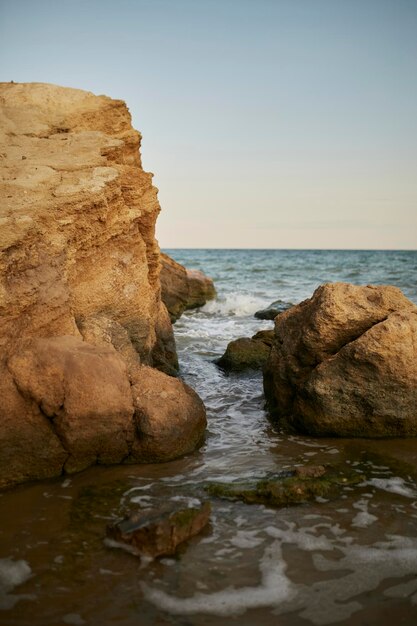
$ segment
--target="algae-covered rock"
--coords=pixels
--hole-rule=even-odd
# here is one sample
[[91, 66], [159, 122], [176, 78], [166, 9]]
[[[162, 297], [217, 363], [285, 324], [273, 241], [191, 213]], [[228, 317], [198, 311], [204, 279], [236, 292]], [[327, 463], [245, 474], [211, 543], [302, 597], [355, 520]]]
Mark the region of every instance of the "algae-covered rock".
[[158, 510], [145, 510], [136, 512], [123, 520], [107, 527], [107, 537], [116, 542], [126, 544], [135, 554], [151, 557], [155, 557], [174, 554], [179, 544], [198, 534], [208, 523], [211, 510], [210, 502], [205, 502], [198, 506], [186, 507], [179, 505], [171, 505]]
[[228, 484], [212, 483], [205, 488], [211, 496], [232, 500], [239, 500], [249, 504], [261, 504], [276, 507], [292, 505], [314, 500], [318, 497], [336, 497], [343, 486], [356, 484], [362, 481], [364, 477], [357, 473], [348, 473], [344, 471], [327, 469], [323, 466], [304, 466], [256, 481], [234, 483]]
[[251, 338], [239, 338], [229, 343], [223, 356], [216, 362], [218, 366], [227, 371], [241, 371], [247, 369], [261, 369], [268, 359], [274, 336], [274, 330], [264, 330], [257, 333]]

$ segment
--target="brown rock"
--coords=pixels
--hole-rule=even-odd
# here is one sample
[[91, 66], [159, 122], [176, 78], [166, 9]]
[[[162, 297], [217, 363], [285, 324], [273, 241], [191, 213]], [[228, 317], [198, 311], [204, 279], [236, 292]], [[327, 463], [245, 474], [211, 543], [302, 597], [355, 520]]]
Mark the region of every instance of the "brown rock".
[[147, 367], [142, 367], [132, 378], [132, 390], [135, 409], [135, 420], [137, 431], [137, 437], [132, 447], [132, 459], [142, 462], [150, 462], [167, 461], [191, 452], [203, 441], [206, 425], [206, 417], [204, 405], [198, 395], [189, 387], [178, 379], [172, 378], [154, 369]]
[[322, 285], [317, 289], [312, 298], [281, 314], [275, 321], [275, 340], [264, 374], [265, 393], [272, 413], [293, 428], [312, 434], [350, 436], [400, 436], [417, 434], [417, 418], [415, 414], [417, 395], [416, 321], [417, 307], [404, 296], [399, 289], [387, 286], [377, 287], [373, 286], [361, 287], [340, 283]]
[[[98, 328], [108, 323], [113, 329], [105, 340], [115, 341], [115, 347], [132, 348], [144, 363], [152, 364], [152, 353], [157, 343], [163, 341], [158, 335], [157, 326], [160, 315], [159, 248], [154, 236], [155, 222], [160, 209], [151, 175], [143, 171], [139, 151], [141, 135], [132, 128], [130, 114], [122, 101], [78, 90], [38, 83], [22, 84], [0, 83], [0, 108], [3, 175], [0, 190], [2, 200], [0, 208], [0, 348], [3, 354], [9, 352], [18, 338], [65, 335], [81, 336], [77, 325], [80, 320], [87, 340], [100, 334]], [[126, 335], [120, 344], [119, 330]], [[28, 159], [21, 160], [22, 152]]]
[[167, 506], [158, 511], [152, 510], [140, 511], [118, 523], [107, 527], [107, 536], [112, 540], [126, 544], [131, 547], [136, 554], [154, 558], [160, 556], [175, 554], [177, 548], [180, 544], [201, 532], [209, 521], [211, 509], [209, 501], [198, 507], [194, 506], [187, 508], [177, 505]]
[[[156, 219], [160, 209], [151, 175], [142, 170], [140, 155], [140, 134], [132, 128], [128, 110], [124, 102], [78, 90], [36, 83], [26, 84], [0, 83], [0, 136], [3, 168], [0, 189], [0, 426], [0, 486], [77, 470], [94, 463], [114, 463], [126, 460], [168, 460], [192, 450], [202, 438], [205, 422], [204, 408], [196, 395], [179, 381], [175, 387], [169, 377], [141, 368], [141, 363], [154, 365], [173, 375], [179, 368], [170, 318], [161, 298], [159, 248], [154, 235]], [[145, 408], [151, 394], [167, 394], [170, 400]], [[130, 453], [138, 431], [142, 439], [136, 442], [136, 457]], [[135, 378], [135, 415], [130, 382]], [[147, 396], [140, 400], [139, 382]]]
[[81, 470], [96, 462], [103, 463], [120, 462], [129, 455], [129, 447], [134, 437], [132, 396], [125, 363], [113, 347], [94, 347], [71, 335], [51, 338], [23, 340], [17, 347], [17, 351], [9, 358], [7, 365], [17, 388], [25, 399], [31, 403], [33, 413], [39, 409], [43, 424], [48, 422], [66, 452], [65, 471], [72, 472]]
[[165, 254], [161, 252], [161, 259], [162, 263], [161, 272], [161, 297], [168, 310], [172, 322], [175, 322], [182, 314], [185, 310], [195, 308], [203, 305], [209, 300], [215, 298], [216, 294], [213, 281], [198, 270], [188, 270]]
[[257, 333], [251, 338], [239, 338], [229, 343], [224, 354], [216, 362], [218, 366], [227, 371], [242, 371], [246, 369], [261, 369], [267, 361], [269, 356], [274, 335], [274, 331], [265, 330]]
[[0, 474], [0, 488], [28, 480], [49, 478], [61, 474], [68, 455], [48, 418], [43, 414], [36, 403], [23, 397], [19, 392], [8, 369], [3, 364], [0, 368]]

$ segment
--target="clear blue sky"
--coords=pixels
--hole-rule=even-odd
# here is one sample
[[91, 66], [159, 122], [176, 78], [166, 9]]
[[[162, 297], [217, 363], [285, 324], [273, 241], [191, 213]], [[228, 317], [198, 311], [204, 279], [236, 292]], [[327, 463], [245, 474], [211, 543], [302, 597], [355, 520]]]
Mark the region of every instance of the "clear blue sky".
[[51, 82], [125, 99], [132, 113], [134, 125], [143, 133], [143, 162], [146, 169], [154, 172], [162, 208], [157, 235], [163, 247], [417, 248], [417, 0], [112, 0], [0, 0], [0, 80]]

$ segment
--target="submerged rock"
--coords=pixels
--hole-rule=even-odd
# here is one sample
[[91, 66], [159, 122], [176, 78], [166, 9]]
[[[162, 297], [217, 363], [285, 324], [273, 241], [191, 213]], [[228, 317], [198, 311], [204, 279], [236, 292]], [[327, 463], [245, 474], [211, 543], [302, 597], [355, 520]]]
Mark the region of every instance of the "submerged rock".
[[186, 507], [179, 505], [166, 506], [159, 510], [145, 510], [136, 512], [123, 520], [107, 527], [107, 537], [120, 544], [125, 544], [131, 548], [134, 553], [152, 558], [162, 556], [173, 555], [180, 544], [201, 532], [208, 523], [210, 518], [211, 507], [209, 501], [197, 506]]
[[273, 340], [274, 334], [274, 330], [264, 330], [257, 333], [251, 338], [239, 338], [229, 343], [223, 356], [215, 362], [222, 369], [229, 371], [241, 371], [247, 369], [262, 369], [268, 358]]
[[239, 500], [249, 504], [261, 504], [276, 507], [292, 505], [314, 500], [318, 497], [331, 497], [338, 496], [342, 487], [348, 485], [356, 484], [362, 481], [363, 477], [357, 473], [348, 474], [343, 471], [327, 470], [322, 466], [306, 466], [291, 470], [257, 481], [238, 483], [211, 484], [206, 488], [209, 495], [232, 500]]
[[216, 297], [216, 292], [214, 286], [213, 281], [202, 272], [198, 270], [189, 270], [174, 260], [164, 253], [161, 253], [161, 260], [162, 264], [161, 273], [161, 296], [163, 301], [167, 308], [172, 322], [175, 322], [182, 314], [186, 310], [196, 308], [202, 306], [208, 301]]
[[277, 300], [272, 303], [264, 309], [257, 311], [254, 315], [257, 319], [268, 320], [274, 320], [276, 316], [283, 312], [283, 311], [287, 310], [293, 306], [292, 304], [281, 300]]
[[380, 437], [417, 435], [417, 307], [404, 296], [398, 288], [387, 286], [371, 286], [361, 287], [343, 283], [334, 283], [320, 286], [311, 298], [283, 313], [276, 319], [274, 343], [264, 373], [264, 388], [270, 411], [281, 423], [299, 431], [317, 435]]

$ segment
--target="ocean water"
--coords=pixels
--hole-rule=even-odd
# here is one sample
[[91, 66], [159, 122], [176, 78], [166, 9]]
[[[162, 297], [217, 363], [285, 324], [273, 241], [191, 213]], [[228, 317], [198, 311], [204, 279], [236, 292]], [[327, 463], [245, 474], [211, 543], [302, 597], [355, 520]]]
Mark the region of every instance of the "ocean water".
[[[214, 279], [219, 297], [202, 308], [185, 313], [174, 327], [183, 379], [198, 391], [207, 406], [208, 430], [205, 445], [195, 453], [169, 464], [120, 467], [96, 467], [74, 476], [22, 486], [0, 495], [0, 624], [88, 624], [218, 626], [230, 623], [242, 626], [302, 626], [310, 624], [370, 625], [417, 624], [417, 440], [320, 439], [282, 434], [269, 420], [264, 408], [261, 373], [225, 374], [214, 364], [230, 340], [273, 326], [272, 322], [255, 320], [253, 313], [277, 299], [293, 304], [310, 296], [319, 284], [329, 281], [347, 281], [357, 284], [394, 284], [417, 304], [417, 252], [222, 250], [168, 250], [172, 257], [190, 268], [201, 269]], [[105, 525], [127, 509], [179, 498], [208, 498], [204, 487], [211, 481], [227, 483], [237, 480], [260, 477], [304, 463], [341, 465], [364, 476], [360, 485], [343, 487], [338, 498], [278, 509], [212, 498], [211, 526], [180, 548], [176, 557], [147, 562], [103, 544]]]

